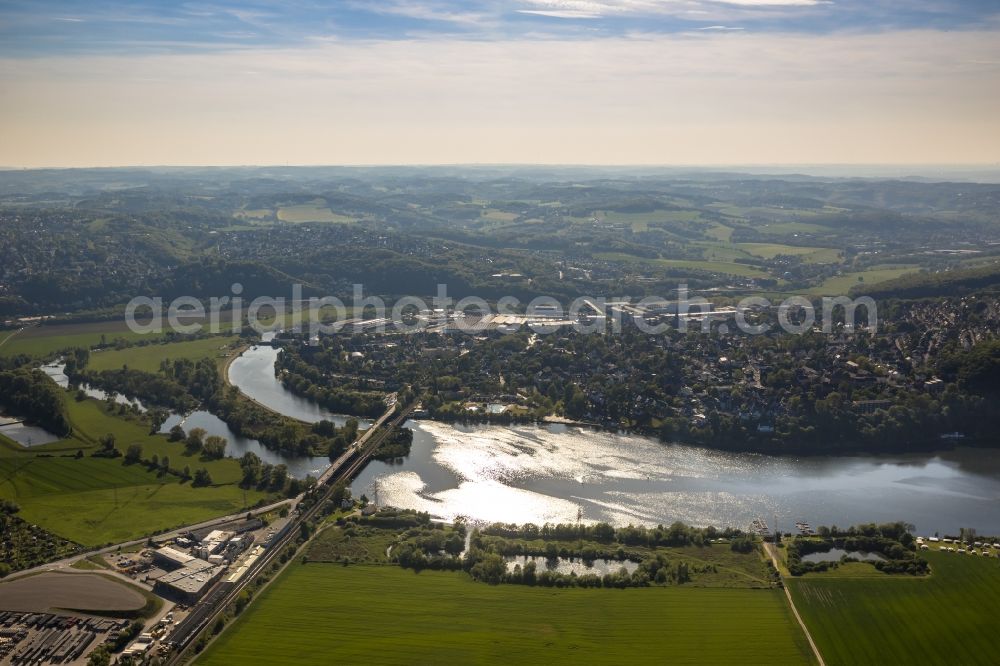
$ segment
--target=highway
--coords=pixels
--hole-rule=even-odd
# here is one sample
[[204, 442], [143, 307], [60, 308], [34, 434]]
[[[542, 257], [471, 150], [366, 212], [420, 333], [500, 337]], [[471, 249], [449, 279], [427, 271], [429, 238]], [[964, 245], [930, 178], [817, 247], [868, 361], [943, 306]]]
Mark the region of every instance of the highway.
[[174, 649], [164, 664], [171, 665], [181, 663], [187, 649], [202, 631], [211, 625], [216, 619], [260, 573], [270, 566], [287, 545], [297, 538], [302, 524], [307, 523], [319, 513], [329, 498], [335, 485], [353, 478], [369, 461], [373, 453], [393, 429], [403, 424], [417, 403], [412, 402], [397, 412], [395, 396], [390, 396], [388, 409], [343, 455], [339, 457], [323, 475], [316, 487], [316, 501], [307, 509], [298, 513], [282, 537], [268, 548], [239, 581], [232, 583], [222, 580], [213, 586], [169, 636], [169, 641]]

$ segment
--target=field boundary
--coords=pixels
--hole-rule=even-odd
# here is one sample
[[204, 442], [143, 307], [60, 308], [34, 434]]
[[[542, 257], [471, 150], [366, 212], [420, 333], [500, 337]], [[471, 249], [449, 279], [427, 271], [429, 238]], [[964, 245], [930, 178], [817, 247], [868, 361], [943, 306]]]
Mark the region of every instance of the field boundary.
[[[804, 622], [796, 607], [788, 587], [785, 583], [782, 576], [782, 587], [792, 612], [805, 635], [819, 666], [826, 666], [823, 658], [808, 628]], [[764, 541], [763, 546], [768, 554], [775, 568], [780, 574], [779, 561], [776, 554], [773, 549], [773, 544]]]

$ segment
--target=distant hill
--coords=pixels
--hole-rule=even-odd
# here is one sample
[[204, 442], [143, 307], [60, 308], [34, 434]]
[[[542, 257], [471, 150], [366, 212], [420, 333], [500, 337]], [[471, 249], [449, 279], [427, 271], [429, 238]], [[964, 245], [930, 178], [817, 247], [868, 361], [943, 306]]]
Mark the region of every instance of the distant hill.
[[904, 276], [872, 285], [859, 285], [851, 289], [850, 295], [854, 297], [864, 295], [877, 299], [899, 298], [904, 299], [962, 295], [991, 288], [1000, 288], [1000, 264], [976, 268], [933, 273], [918, 273]]
[[155, 292], [168, 299], [183, 296], [202, 298], [229, 296], [234, 282], [243, 286], [242, 296], [245, 302], [260, 296], [291, 298], [291, 285], [303, 284], [303, 298], [320, 294], [320, 290], [307, 282], [276, 269], [258, 262], [201, 261], [180, 265]]

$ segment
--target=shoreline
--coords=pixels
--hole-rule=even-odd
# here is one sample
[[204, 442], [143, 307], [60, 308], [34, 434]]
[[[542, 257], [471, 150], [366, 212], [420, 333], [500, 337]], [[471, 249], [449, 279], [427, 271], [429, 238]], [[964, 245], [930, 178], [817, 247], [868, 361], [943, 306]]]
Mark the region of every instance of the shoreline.
[[[532, 425], [538, 427], [557, 425], [645, 437], [654, 440], [662, 445], [678, 445], [726, 453], [762, 455], [772, 457], [837, 458], [896, 456], [918, 455], [922, 456], [933, 455], [965, 448], [974, 450], [993, 449], [1000, 451], [1000, 445], [977, 444], [973, 439], [955, 440], [944, 440], [932, 446], [918, 446], [903, 450], [872, 450], [860, 448], [838, 448], [822, 447], [795, 449], [784, 449], [777, 447], [723, 447], [699, 442], [669, 441], [660, 440], [656, 432], [647, 432], [640, 428], [615, 427], [594, 422], [576, 420], [556, 415], [548, 415], [539, 420], [495, 419], [481, 416], [464, 419], [440, 419], [428, 415], [421, 419], [443, 424], [488, 425], [507, 427], [517, 425]], [[235, 387], [242, 398], [276, 415], [306, 425], [312, 424], [284, 414], [265, 405], [249, 396], [230, 382], [228, 374], [231, 364], [253, 345], [245, 344], [236, 350], [223, 364], [222, 372], [225, 385]], [[285, 388], [290, 393], [298, 398], [309, 399]], [[349, 418], [366, 418], [344, 414]]]
[[931, 446], [912, 446], [905, 450], [818, 447], [806, 449], [785, 449], [761, 447], [730, 447], [714, 446], [708, 443], [677, 440], [666, 441], [660, 439], [655, 431], [649, 432], [639, 428], [615, 427], [592, 422], [578, 421], [557, 416], [548, 416], [538, 420], [495, 420], [487, 418], [445, 419], [437, 418], [428, 415], [415, 420], [422, 420], [451, 425], [478, 425], [504, 427], [519, 426], [544, 427], [548, 425], [558, 425], [647, 438], [665, 446], [676, 445], [724, 453], [760, 455], [781, 458], [833, 458], [928, 456], [965, 449], [970, 450], [994, 450], [1000, 452], [1000, 443], [983, 443], [973, 439], [953, 440], [942, 440]]
[[229, 380], [229, 370], [232, 363], [243, 355], [254, 344], [246, 344], [235, 350], [226, 360], [221, 369], [223, 380], [226, 387], [231, 387], [236, 389], [242, 399], [249, 401], [258, 407], [278, 416], [307, 426], [312, 426], [313, 424], [294, 417], [286, 415], [268, 406], [249, 396]]

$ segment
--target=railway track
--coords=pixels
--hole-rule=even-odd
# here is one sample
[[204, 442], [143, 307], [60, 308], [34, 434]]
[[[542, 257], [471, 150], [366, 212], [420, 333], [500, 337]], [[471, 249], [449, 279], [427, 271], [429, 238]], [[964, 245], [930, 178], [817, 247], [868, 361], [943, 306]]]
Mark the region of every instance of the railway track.
[[373, 453], [392, 431], [403, 423], [412, 411], [416, 403], [412, 402], [394, 414], [392, 408], [358, 439], [354, 445], [331, 465], [316, 486], [318, 495], [315, 502], [300, 514], [289, 526], [285, 534], [263, 554], [237, 582], [220, 581], [194, 606], [192, 610], [171, 635], [169, 643], [174, 649], [164, 663], [171, 666], [182, 663], [191, 644], [239, 595], [296, 537], [302, 525], [315, 518], [330, 497], [334, 486], [341, 482], [348, 481], [358, 474], [370, 460]]

